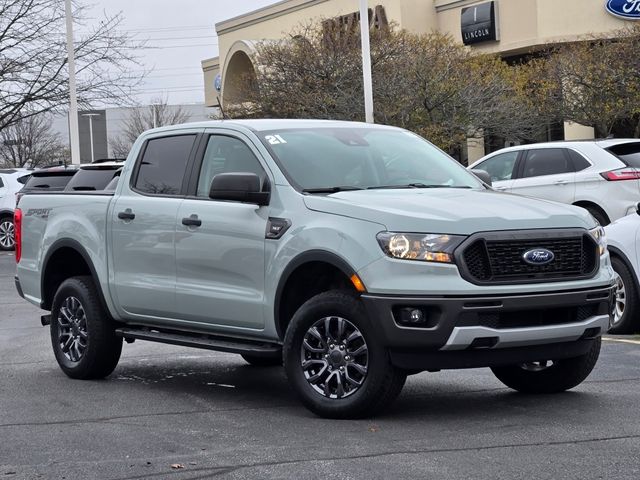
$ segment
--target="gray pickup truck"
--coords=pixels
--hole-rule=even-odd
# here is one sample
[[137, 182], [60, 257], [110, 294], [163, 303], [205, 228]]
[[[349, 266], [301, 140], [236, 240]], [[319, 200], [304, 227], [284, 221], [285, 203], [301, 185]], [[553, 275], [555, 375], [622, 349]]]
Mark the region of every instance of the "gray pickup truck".
[[61, 369], [71, 378], [88, 379], [108, 376], [118, 364], [123, 342], [145, 340], [238, 353], [253, 366], [284, 364], [288, 379], [304, 404], [318, 415], [335, 418], [370, 416], [390, 403], [400, 392], [408, 374], [445, 369], [490, 367], [501, 382], [521, 392], [548, 393], [572, 389], [589, 375], [599, 356], [601, 336], [610, 327], [614, 277], [603, 231], [584, 209], [496, 192], [434, 146], [413, 133], [393, 127], [346, 122], [285, 120], [224, 121], [158, 128], [142, 134], [133, 147], [114, 191], [30, 192], [22, 197], [15, 215], [16, 231], [17, 290], [24, 298], [48, 312], [40, 321], [50, 326], [52, 346]]

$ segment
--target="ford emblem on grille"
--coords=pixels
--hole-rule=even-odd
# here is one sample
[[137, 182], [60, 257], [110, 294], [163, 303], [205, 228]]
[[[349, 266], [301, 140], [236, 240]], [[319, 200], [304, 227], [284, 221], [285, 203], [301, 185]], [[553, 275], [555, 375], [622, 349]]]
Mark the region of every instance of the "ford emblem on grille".
[[531, 265], [545, 265], [550, 263], [554, 260], [555, 256], [553, 252], [549, 250], [542, 248], [537, 248], [525, 252], [522, 257], [525, 262]]

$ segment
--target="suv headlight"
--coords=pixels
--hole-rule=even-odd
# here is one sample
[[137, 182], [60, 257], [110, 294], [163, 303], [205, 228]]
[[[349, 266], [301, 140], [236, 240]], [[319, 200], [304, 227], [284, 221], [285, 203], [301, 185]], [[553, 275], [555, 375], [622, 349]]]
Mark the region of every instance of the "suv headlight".
[[597, 243], [600, 255], [604, 255], [607, 249], [606, 233], [602, 226], [598, 226], [588, 231], [590, 234]]
[[377, 239], [383, 251], [390, 257], [399, 259], [443, 263], [453, 263], [453, 251], [465, 238], [464, 236], [443, 234], [391, 233], [393, 232], [382, 232], [377, 235]]

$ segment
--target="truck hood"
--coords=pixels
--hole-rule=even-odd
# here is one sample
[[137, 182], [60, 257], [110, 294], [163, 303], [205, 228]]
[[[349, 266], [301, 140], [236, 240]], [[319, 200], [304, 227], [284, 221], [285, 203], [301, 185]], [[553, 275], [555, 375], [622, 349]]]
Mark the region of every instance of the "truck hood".
[[304, 197], [305, 204], [310, 210], [355, 218], [382, 224], [390, 231], [443, 233], [469, 235], [480, 231], [552, 228], [592, 228], [596, 225], [586, 210], [578, 207], [527, 197], [485, 190], [435, 188], [431, 189], [373, 190], [349, 191], [326, 195], [309, 195]]

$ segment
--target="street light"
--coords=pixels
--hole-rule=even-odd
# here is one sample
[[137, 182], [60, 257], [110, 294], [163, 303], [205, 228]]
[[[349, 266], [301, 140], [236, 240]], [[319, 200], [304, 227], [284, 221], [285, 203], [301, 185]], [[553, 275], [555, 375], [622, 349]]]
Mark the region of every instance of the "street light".
[[101, 115], [97, 113], [87, 113], [81, 115], [89, 118], [90, 136], [91, 158], [91, 160], [92, 164], [95, 160], [94, 155], [94, 149], [93, 132], [92, 123], [93, 117]]
[[73, 24], [71, 0], [65, 0], [66, 37], [67, 45], [69, 76], [69, 125], [70, 145], [72, 164], [80, 164], [79, 141], [79, 133], [77, 113], [77, 107], [75, 69], [75, 61], [73, 41]]

